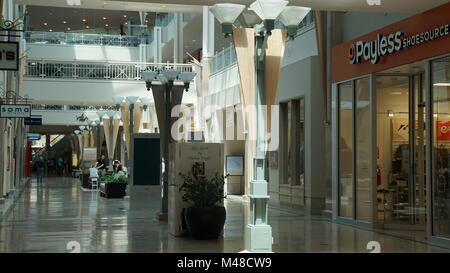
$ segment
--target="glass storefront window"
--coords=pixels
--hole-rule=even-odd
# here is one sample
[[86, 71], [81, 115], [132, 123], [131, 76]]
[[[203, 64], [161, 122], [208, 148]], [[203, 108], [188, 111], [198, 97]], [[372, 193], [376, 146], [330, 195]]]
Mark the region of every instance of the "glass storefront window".
[[339, 216], [344, 217], [353, 218], [353, 107], [353, 82], [340, 84], [338, 92], [339, 100], [338, 104], [339, 106], [339, 181]]
[[432, 232], [434, 236], [450, 238], [450, 129], [450, 56], [445, 58], [434, 60], [431, 64], [431, 86], [433, 105], [433, 123], [434, 129], [432, 157], [433, 161], [432, 174], [433, 179], [432, 184], [432, 206], [433, 228]]
[[356, 140], [356, 150], [355, 148], [356, 158], [355, 164], [356, 172], [356, 217], [358, 220], [370, 222], [372, 215], [371, 179], [372, 162], [371, 157], [371, 151], [372, 147], [371, 140], [371, 123], [370, 121], [372, 116], [370, 104], [370, 78], [363, 78], [365, 79], [356, 80], [355, 96], [356, 102], [355, 124]]

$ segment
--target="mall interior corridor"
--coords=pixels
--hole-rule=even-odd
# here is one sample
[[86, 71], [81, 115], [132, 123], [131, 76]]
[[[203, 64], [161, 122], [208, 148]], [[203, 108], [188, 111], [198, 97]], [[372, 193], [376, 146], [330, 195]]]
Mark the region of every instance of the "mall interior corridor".
[[[105, 199], [98, 196], [98, 192], [83, 190], [77, 178], [45, 178], [43, 184], [37, 184], [34, 179], [26, 185], [22, 195], [6, 218], [1, 220], [0, 229], [0, 252], [68, 253], [67, 244], [72, 241], [80, 242], [80, 253], [117, 253], [122, 252], [137, 253], [186, 252], [195, 253], [218, 252], [235, 253], [244, 250], [243, 231], [248, 203], [236, 196], [229, 196], [226, 200], [227, 218], [222, 239], [209, 241], [193, 240], [188, 237], [175, 237], [168, 234], [167, 223], [159, 222], [156, 217], [160, 203], [149, 201], [149, 208], [129, 210], [127, 199]], [[285, 208], [271, 206], [269, 212], [269, 222], [273, 229], [274, 242], [273, 249], [275, 253], [296, 252], [329, 252], [364, 253], [371, 252], [365, 248], [370, 240], [380, 242], [382, 252], [399, 252], [403, 253], [426, 252], [450, 252], [450, 250], [432, 246], [428, 244], [385, 234], [358, 229], [350, 226], [336, 224], [318, 217], [305, 216]]]

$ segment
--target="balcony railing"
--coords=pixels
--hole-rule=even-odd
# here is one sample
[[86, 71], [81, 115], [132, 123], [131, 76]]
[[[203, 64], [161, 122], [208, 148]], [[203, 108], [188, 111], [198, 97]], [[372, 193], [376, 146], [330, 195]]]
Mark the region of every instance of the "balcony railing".
[[192, 64], [172, 64], [168, 63], [164, 64], [144, 63], [111, 63], [103, 62], [105, 63], [82, 61], [84, 62], [64, 61], [54, 61], [48, 60], [44, 61], [40, 60], [27, 60], [25, 68], [25, 77], [55, 78], [68, 79], [87, 79], [110, 80], [141, 80], [141, 72], [145, 70], [162, 71], [160, 70], [174, 69], [181, 72], [188, 71], [192, 71]]
[[233, 46], [230, 46], [221, 51], [216, 54], [212, 60], [211, 65], [211, 73], [215, 73], [220, 71], [236, 63], [236, 57], [235, 50]]
[[152, 39], [147, 39], [147, 37], [129, 36], [98, 34], [69, 33], [60, 32], [25, 32], [25, 38], [28, 43], [45, 44], [73, 45], [92, 45], [111, 46], [132, 47], [136, 47], [142, 44], [148, 43]]
[[120, 107], [114, 106], [108, 106], [78, 105], [49, 105], [37, 104], [33, 104], [32, 106], [32, 110], [39, 111], [118, 111]]

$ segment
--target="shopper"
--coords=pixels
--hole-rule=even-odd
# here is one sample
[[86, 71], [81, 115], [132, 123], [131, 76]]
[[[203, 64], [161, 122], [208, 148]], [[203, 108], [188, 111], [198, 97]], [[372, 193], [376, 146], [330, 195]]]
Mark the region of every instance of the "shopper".
[[59, 157], [57, 160], [57, 171], [58, 175], [62, 176], [63, 174], [64, 161], [62, 157]]
[[42, 156], [39, 156], [37, 160], [34, 163], [35, 167], [37, 171], [37, 183], [42, 183], [43, 178], [44, 174], [45, 162]]
[[106, 159], [105, 155], [101, 155], [101, 158], [97, 161], [96, 168], [100, 171], [101, 175], [104, 175], [106, 170]]

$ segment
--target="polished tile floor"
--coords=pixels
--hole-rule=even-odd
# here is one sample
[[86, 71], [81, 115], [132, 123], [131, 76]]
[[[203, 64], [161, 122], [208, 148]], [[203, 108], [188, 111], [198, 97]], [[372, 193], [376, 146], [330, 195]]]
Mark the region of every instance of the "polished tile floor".
[[[158, 222], [155, 216], [160, 208], [157, 200], [144, 209], [129, 209], [127, 199], [105, 199], [92, 192], [82, 190], [77, 180], [70, 178], [45, 178], [43, 185], [37, 185], [33, 179], [26, 187], [22, 195], [12, 210], [0, 223], [0, 252], [70, 252], [66, 245], [73, 240], [79, 243], [81, 252], [227, 252], [234, 253], [244, 249], [243, 234], [247, 217], [248, 204], [238, 197], [232, 196], [226, 200], [227, 218], [223, 238], [211, 241], [195, 241], [186, 237], [173, 237], [167, 233], [167, 223]], [[321, 218], [304, 216], [293, 211], [271, 206], [269, 213], [269, 222], [273, 229], [274, 244], [273, 248], [274, 252], [370, 252], [366, 248], [368, 241], [379, 241], [382, 252], [450, 252], [450, 250], [431, 246], [424, 243], [385, 234], [358, 229], [344, 225], [335, 224]]]

